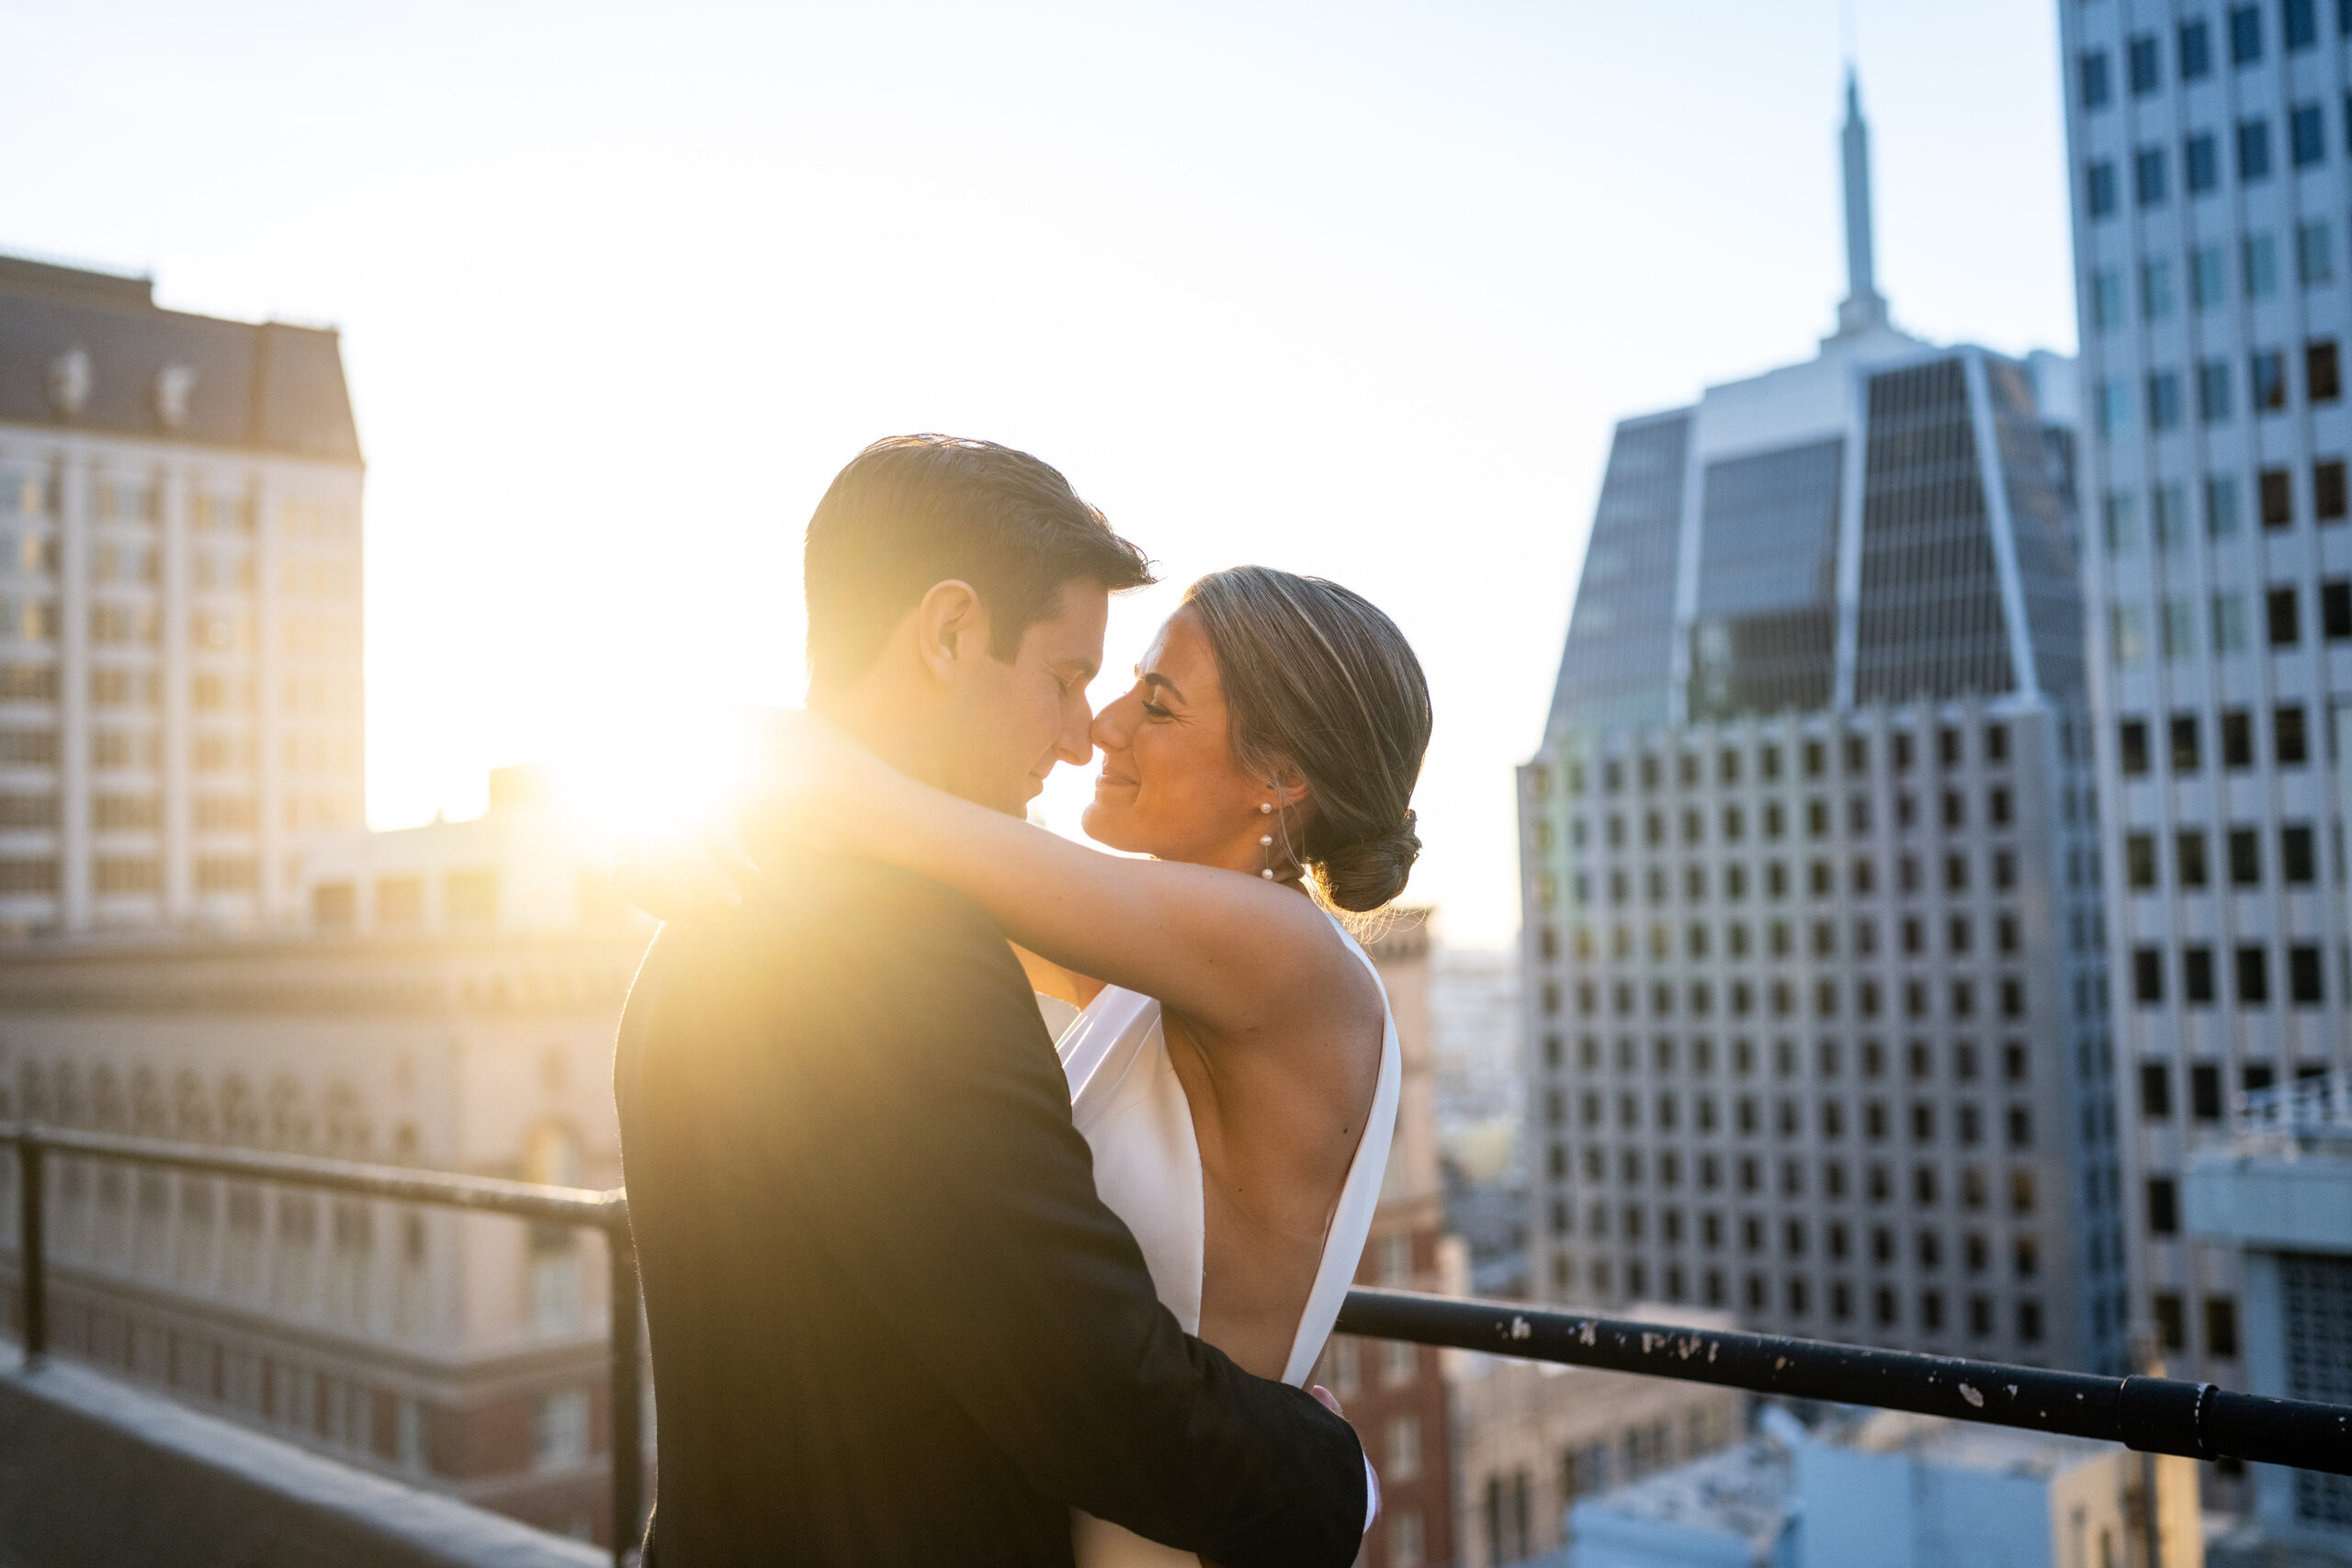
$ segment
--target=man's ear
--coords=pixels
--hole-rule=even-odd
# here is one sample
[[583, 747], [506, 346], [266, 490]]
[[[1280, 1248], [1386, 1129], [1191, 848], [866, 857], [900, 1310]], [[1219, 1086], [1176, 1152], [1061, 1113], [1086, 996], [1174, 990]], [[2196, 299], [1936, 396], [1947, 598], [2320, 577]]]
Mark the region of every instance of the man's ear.
[[987, 611], [976, 591], [966, 581], [952, 580], [934, 584], [924, 595], [914, 613], [915, 654], [936, 681], [946, 685], [958, 682], [973, 659], [989, 655], [990, 630]]

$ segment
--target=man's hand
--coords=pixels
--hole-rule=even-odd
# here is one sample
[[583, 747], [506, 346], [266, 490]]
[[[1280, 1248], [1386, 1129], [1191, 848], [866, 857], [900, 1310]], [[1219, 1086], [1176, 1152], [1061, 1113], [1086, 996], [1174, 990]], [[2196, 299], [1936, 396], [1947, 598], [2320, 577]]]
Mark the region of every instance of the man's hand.
[[[1371, 1463], [1367, 1450], [1365, 1457], [1365, 1470], [1367, 1487], [1367, 1511], [1364, 1531], [1367, 1535], [1382, 1513], [1382, 1498], [1376, 1473]], [[1310, 1390], [1311, 1396], [1343, 1420], [1347, 1419], [1339, 1400], [1323, 1385], [1314, 1385]]]

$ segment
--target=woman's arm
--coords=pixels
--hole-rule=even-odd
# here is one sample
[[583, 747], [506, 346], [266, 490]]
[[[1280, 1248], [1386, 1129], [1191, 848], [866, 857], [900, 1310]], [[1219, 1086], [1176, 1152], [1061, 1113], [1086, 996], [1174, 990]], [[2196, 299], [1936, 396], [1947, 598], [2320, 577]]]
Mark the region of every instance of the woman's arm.
[[783, 724], [768, 790], [746, 814], [742, 830], [752, 850], [778, 836], [911, 869], [956, 888], [985, 908], [1014, 941], [1067, 969], [1141, 992], [1215, 1031], [1238, 1030], [1296, 1008], [1329, 1008], [1331, 985], [1350, 986], [1359, 966], [1317, 906], [1290, 887], [1222, 869], [1111, 855], [921, 784], [891, 768], [813, 716], [793, 715]]

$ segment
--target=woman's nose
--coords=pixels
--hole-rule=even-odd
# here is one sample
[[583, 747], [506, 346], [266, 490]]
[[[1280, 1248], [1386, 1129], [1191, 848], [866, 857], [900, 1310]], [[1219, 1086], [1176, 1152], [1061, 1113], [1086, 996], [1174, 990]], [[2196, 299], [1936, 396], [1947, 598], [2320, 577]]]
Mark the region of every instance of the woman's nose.
[[1128, 718], [1124, 710], [1129, 705], [1128, 699], [1123, 697], [1106, 705], [1093, 719], [1089, 732], [1094, 745], [1107, 750], [1125, 749], [1131, 731]]

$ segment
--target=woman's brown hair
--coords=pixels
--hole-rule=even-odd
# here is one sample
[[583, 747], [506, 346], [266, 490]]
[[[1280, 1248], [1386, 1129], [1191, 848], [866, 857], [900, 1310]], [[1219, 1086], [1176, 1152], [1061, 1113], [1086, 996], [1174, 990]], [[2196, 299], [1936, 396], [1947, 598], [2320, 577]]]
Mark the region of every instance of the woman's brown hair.
[[1200, 617], [1218, 663], [1235, 758], [1250, 772], [1271, 777], [1288, 766], [1307, 784], [1305, 819], [1293, 848], [1327, 901], [1346, 911], [1377, 910], [1401, 894], [1420, 848], [1409, 803], [1429, 743], [1433, 717], [1425, 676], [1411, 648], [1392, 619], [1360, 595], [1329, 581], [1247, 565], [1210, 574], [1190, 585], [1182, 602]]

